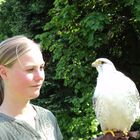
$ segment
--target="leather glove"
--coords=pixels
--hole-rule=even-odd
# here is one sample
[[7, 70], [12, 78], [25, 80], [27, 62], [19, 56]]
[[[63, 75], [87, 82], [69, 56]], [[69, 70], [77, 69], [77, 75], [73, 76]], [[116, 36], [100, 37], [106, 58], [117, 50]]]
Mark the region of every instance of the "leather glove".
[[127, 136], [126, 135], [125, 136], [123, 132], [119, 131], [117, 132], [115, 132], [115, 137], [114, 135], [113, 137], [111, 133], [108, 133], [104, 135], [98, 137], [92, 140], [131, 140], [129, 139], [133, 140], [131, 139], [135, 140], [134, 139], [136, 140], [138, 138], [139, 134], [139, 132], [137, 131], [133, 131], [129, 132]]

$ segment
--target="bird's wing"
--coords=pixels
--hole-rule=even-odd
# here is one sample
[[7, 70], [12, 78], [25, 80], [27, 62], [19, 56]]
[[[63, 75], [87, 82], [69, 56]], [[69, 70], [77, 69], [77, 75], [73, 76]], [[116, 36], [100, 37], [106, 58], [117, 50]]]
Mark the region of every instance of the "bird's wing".
[[137, 104], [137, 110], [136, 119], [139, 119], [140, 117], [140, 97], [138, 89], [136, 87], [135, 92], [137, 102], [138, 106]]
[[125, 97], [131, 99], [131, 103], [132, 102], [136, 105], [137, 109], [136, 111], [137, 111], [136, 115], [139, 116], [140, 116], [140, 97], [139, 92], [134, 82], [128, 77], [122, 73], [120, 72], [118, 72], [118, 77], [121, 77], [119, 78], [123, 80], [119, 82], [125, 83], [123, 85], [126, 93], [130, 93], [126, 95], [129, 95]]
[[139, 100], [140, 102], [140, 97], [139, 92], [134, 82], [128, 77], [122, 73], [120, 72], [117, 73], [121, 76], [119, 77], [123, 77], [120, 79], [124, 79], [126, 81], [124, 81], [128, 87], [127, 90], [128, 88], [129, 92], [133, 93], [133, 94], [137, 101]]
[[97, 101], [97, 99], [93, 94], [92, 100], [93, 104], [93, 108], [95, 109]]
[[92, 101], [94, 110], [96, 108], [98, 96], [100, 95], [99, 86], [98, 87], [99, 83], [97, 80], [97, 84], [93, 93]]
[[[98, 76], [97, 83], [93, 96], [92, 100], [93, 102], [93, 106], [94, 110], [96, 108], [98, 103], [98, 99], [104, 94], [104, 96], [109, 96], [116, 97], [113, 94], [116, 94], [116, 96], [120, 96], [116, 98], [118, 98], [123, 96], [125, 98], [123, 99], [128, 99], [128, 103], [130, 99], [131, 101], [134, 105], [135, 107], [135, 104], [139, 104], [139, 105], [136, 106], [140, 106], [140, 99], [139, 93], [134, 82], [129, 78], [122, 73], [118, 71], [116, 71], [116, 73], [112, 75], [111, 76], [110, 78], [106, 77], [99, 78]], [[112, 94], [110, 94], [111, 93], [112, 91]], [[122, 101], [123, 103], [123, 100]]]

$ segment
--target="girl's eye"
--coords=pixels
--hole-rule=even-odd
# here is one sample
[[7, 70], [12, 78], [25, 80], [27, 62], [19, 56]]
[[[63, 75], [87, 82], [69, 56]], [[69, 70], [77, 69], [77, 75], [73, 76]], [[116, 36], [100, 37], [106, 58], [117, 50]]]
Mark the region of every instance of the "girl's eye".
[[35, 67], [26, 69], [27, 72], [32, 72], [37, 70], [44, 71], [44, 65], [42, 66], [38, 67], [40, 68]]
[[44, 70], [44, 66], [42, 66], [41, 65], [40, 70]]
[[31, 68], [26, 70], [27, 72], [31, 72], [35, 69]]

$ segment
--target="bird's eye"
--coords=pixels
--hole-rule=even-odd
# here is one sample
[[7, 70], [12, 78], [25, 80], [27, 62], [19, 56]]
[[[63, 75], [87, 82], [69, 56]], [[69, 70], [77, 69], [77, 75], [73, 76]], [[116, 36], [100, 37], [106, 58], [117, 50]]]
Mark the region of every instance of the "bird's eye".
[[105, 62], [103, 61], [101, 61], [101, 64], [105, 64]]

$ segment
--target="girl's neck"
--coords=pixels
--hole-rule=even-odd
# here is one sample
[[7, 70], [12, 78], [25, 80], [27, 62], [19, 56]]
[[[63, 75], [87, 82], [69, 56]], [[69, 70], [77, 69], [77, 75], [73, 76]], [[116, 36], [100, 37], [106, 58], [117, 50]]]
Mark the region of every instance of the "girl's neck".
[[31, 104], [29, 103], [31, 102], [27, 102], [23, 104], [19, 103], [20, 104], [13, 102], [6, 102], [5, 99], [0, 107], [0, 112], [7, 115], [15, 118], [16, 117], [23, 114], [27, 114], [32, 108]]
[[20, 104], [20, 106], [13, 104], [10, 106], [6, 106], [8, 105], [3, 102], [1, 106], [0, 107], [0, 113], [2, 113], [6, 115], [16, 119], [16, 120], [20, 120], [25, 122], [29, 124], [29, 125], [35, 129], [36, 126], [35, 123], [36, 112], [32, 105], [28, 102], [26, 105], [22, 106]]

